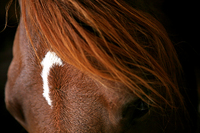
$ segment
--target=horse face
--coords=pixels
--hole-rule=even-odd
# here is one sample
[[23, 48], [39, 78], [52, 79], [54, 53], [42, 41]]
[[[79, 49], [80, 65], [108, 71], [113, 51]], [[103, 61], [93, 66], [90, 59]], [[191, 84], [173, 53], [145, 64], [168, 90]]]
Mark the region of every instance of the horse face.
[[37, 35], [39, 33], [32, 33], [29, 35], [34, 36], [32, 43], [34, 45], [35, 51], [31, 45], [26, 32], [23, 20], [21, 18], [15, 38], [13, 49], [13, 59], [8, 72], [8, 80], [6, 86], [6, 107], [19, 123], [29, 132], [67, 132], [71, 133], [78, 132], [106, 132], [110, 133], [127, 132], [156, 132], [160, 133], [162, 128], [158, 127], [157, 116], [154, 112], [149, 113], [150, 111], [149, 106], [128, 90], [122, 85], [118, 83], [109, 83], [112, 85], [112, 89], [104, 86], [94, 80], [66, 62], [64, 62], [52, 51], [44, 46]]
[[54, 53], [43, 47], [39, 40], [37, 37], [33, 40], [34, 46], [37, 51], [38, 55], [42, 60], [38, 61], [32, 46], [31, 46], [26, 33], [23, 21], [21, 20], [16, 34], [13, 49], [13, 59], [8, 72], [8, 79], [6, 87], [6, 105], [8, 110], [25, 129], [30, 132], [110, 132], [126, 132], [134, 130], [134, 131], [141, 130], [142, 125], [146, 127], [144, 130], [148, 130], [148, 127], [151, 127], [155, 124], [147, 124], [143, 121], [154, 120], [150, 118], [148, 113], [149, 109], [145, 104], [134, 95], [124, 90], [122, 85], [116, 83], [112, 83], [115, 89], [110, 89], [98, 83], [72, 66], [63, 61]]

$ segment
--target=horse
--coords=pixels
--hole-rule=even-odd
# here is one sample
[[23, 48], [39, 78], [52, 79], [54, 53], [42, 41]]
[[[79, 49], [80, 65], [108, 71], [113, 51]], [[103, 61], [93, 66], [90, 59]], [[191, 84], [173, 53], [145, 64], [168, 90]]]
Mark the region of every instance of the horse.
[[20, 10], [21, 10], [20, 19], [14, 42], [13, 51], [13, 59], [9, 68], [8, 74], [8, 78], [5, 90], [5, 98], [6, 106], [9, 111], [20, 124], [29, 132], [48, 133], [62, 132], [71, 133], [93, 133], [100, 132], [105, 133], [152, 132], [154, 133], [187, 131], [187, 127], [180, 121], [185, 121], [187, 117], [182, 117], [185, 111], [184, 100], [181, 93], [181, 88], [179, 84], [181, 72], [181, 66], [175, 49], [164, 28], [161, 23], [149, 14], [133, 7], [125, 1], [121, 0], [19, 0]]

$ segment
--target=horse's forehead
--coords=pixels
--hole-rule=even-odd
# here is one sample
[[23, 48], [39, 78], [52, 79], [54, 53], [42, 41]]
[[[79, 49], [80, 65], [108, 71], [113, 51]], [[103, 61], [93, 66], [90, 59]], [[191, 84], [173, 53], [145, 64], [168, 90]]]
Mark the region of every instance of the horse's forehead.
[[[126, 94], [121, 92], [118, 92], [112, 89], [103, 87], [92, 79], [85, 75], [74, 67], [61, 60], [61, 58], [54, 52], [45, 47], [40, 40], [37, 35], [33, 34], [30, 35], [35, 35], [33, 41], [33, 45], [36, 51], [35, 51], [30, 43], [26, 34], [24, 25], [23, 21], [20, 21], [20, 25], [18, 29], [19, 31], [20, 46], [24, 50], [20, 50], [25, 54], [22, 54], [26, 56], [23, 61], [28, 66], [30, 66], [26, 68], [31, 70], [28, 71], [35, 70], [36, 70], [41, 74], [36, 77], [39, 76], [42, 82], [41, 87], [43, 91], [42, 96], [46, 102], [50, 107], [53, 107], [52, 102], [54, 96], [51, 94], [53, 94], [51, 89], [53, 88], [57, 88], [57, 86], [68, 86], [64, 88], [66, 93], [68, 92], [71, 94], [70, 96], [78, 94], [82, 95], [83, 93], [87, 93], [87, 95], [91, 95], [96, 91], [97, 91], [103, 95], [107, 99], [105, 100], [111, 103], [111, 102], [115, 102], [124, 103], [119, 101], [121, 100], [119, 99], [128, 99], [129, 101], [129, 98], [125, 98], [123, 97], [127, 95]], [[118, 90], [118, 88], [125, 88], [122, 86], [117, 85], [114, 89]], [[40, 60], [40, 64], [38, 64], [38, 60], [36, 56], [36, 52]], [[72, 87], [72, 86], [76, 86], [82, 89], [77, 89], [76, 87]], [[55, 73], [51, 73], [53, 69]], [[38, 66], [40, 65], [41, 67]], [[78, 99], [73, 99], [76, 100]]]
[[[91, 95], [90, 99], [91, 98], [93, 93], [97, 91], [103, 95], [109, 103], [117, 102], [122, 103], [118, 100], [123, 99], [124, 99], [125, 93], [118, 92], [112, 89], [103, 87], [101, 85], [82, 73], [74, 67], [61, 60], [61, 58], [54, 52], [49, 50], [43, 46], [41, 42], [37, 39], [33, 40], [34, 42], [34, 46], [38, 55], [41, 60], [40, 64], [38, 64], [36, 54], [33, 48], [29, 43], [28, 45], [28, 39], [24, 39], [25, 33], [25, 31], [22, 25], [19, 29], [20, 31], [19, 33], [21, 41], [18, 42], [23, 42], [23, 44], [20, 44], [23, 49], [22, 51], [26, 57], [23, 60], [24, 64], [28, 66], [27, 69], [31, 69], [28, 71], [36, 70], [41, 74], [36, 77], [38, 78], [38, 76], [41, 78], [42, 84], [40, 84], [41, 88], [43, 91], [42, 96], [47, 104], [52, 108], [53, 106], [52, 104], [54, 97], [51, 89], [56, 87], [54, 86], [68, 86], [64, 88], [61, 88], [66, 90], [64, 92], [72, 94], [69, 96], [78, 95], [84, 95], [83, 93], [88, 94], [86, 95]], [[76, 86], [82, 89], [77, 89], [76, 87], [72, 87], [72, 86]], [[79, 100], [77, 99], [73, 99], [77, 101]], [[53, 71], [56, 73], [51, 73]], [[81, 97], [84, 98], [88, 98], [86, 97]], [[126, 99], [130, 100], [128, 99], [130, 98], [125, 98]], [[119, 87], [118, 85], [115, 87]], [[40, 65], [41, 67], [38, 66]]]
[[[53, 78], [60, 78], [57, 80], [66, 80], [66, 78], [64, 77], [68, 77], [72, 71], [68, 71], [68, 73], [65, 73], [66, 72], [61, 70], [66, 69], [66, 67], [61, 59], [57, 56], [55, 52], [48, 51], [41, 62], [42, 69], [41, 74], [42, 79], [43, 83], [43, 96], [51, 108], [53, 107], [52, 102], [53, 102], [51, 97], [52, 95], [51, 93], [51, 89], [55, 89], [49, 86], [52, 84], [68, 84], [64, 82], [60, 82], [53, 80], [48, 80], [50, 76]], [[99, 83], [94, 82], [91, 80], [87, 80], [87, 78], [81, 78], [73, 77], [72, 76], [73, 80], [69, 80], [73, 83], [71, 83], [71, 88], [64, 88], [67, 89], [65, 92], [69, 92], [71, 96], [76, 95], [80, 95], [84, 96], [81, 98], [86, 97], [83, 95], [86, 95], [90, 97], [90, 98], [92, 97], [88, 95], [94, 95], [98, 92], [95, 91], [98, 91], [104, 94], [104, 96], [106, 96], [109, 103], [114, 101], [117, 102], [117, 101], [122, 104], [120, 100], [125, 99], [123, 98], [124, 94], [114, 91], [110, 91], [112, 90], [108, 88], [107, 89], [102, 86], [101, 87], [97, 85]], [[56, 72], [60, 73], [64, 72], [65, 74], [64, 75], [66, 76], [61, 77], [53, 77], [56, 75], [50, 75], [50, 73], [50, 71], [53, 69], [62, 69]], [[59, 66], [59, 68], [56, 68], [56, 66]], [[53, 97], [57, 97], [55, 96], [53, 96]], [[57, 82], [59, 83], [54, 83]], [[63, 85], [58, 85], [61, 86]]]

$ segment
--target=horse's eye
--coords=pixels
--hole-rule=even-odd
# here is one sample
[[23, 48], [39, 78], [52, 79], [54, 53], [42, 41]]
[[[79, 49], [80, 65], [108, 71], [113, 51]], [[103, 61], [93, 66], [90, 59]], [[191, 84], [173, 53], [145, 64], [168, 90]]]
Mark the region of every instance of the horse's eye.
[[145, 115], [149, 110], [150, 108], [150, 106], [146, 103], [139, 99], [140, 100], [138, 100], [135, 102], [134, 102], [127, 104], [122, 113], [122, 117], [124, 122], [126, 121], [127, 122], [130, 124], [135, 124], [133, 123], [137, 121], [137, 119], [138, 119]]

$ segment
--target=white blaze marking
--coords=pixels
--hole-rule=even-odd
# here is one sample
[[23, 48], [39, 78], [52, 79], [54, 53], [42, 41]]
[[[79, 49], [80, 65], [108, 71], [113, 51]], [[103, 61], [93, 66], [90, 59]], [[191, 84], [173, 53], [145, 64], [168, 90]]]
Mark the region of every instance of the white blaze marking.
[[41, 75], [41, 76], [43, 80], [43, 96], [46, 100], [48, 104], [52, 107], [52, 100], [50, 99], [50, 95], [49, 95], [50, 93], [48, 79], [49, 73], [51, 68], [55, 65], [61, 66], [63, 65], [62, 60], [55, 54], [57, 53], [51, 52], [50, 51], [48, 52], [47, 53], [41, 63], [41, 64], [43, 68]]

